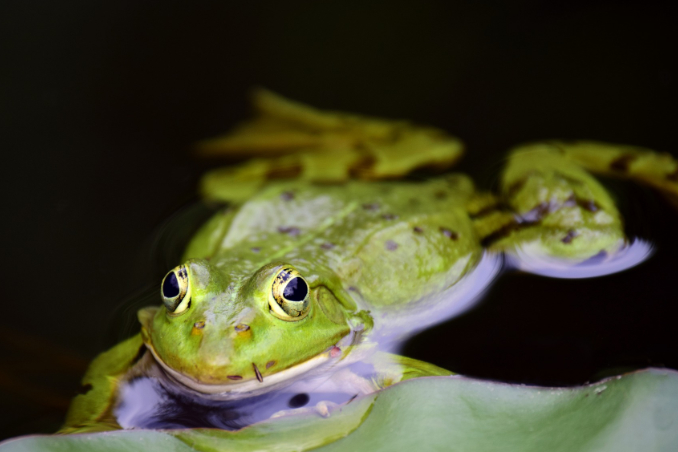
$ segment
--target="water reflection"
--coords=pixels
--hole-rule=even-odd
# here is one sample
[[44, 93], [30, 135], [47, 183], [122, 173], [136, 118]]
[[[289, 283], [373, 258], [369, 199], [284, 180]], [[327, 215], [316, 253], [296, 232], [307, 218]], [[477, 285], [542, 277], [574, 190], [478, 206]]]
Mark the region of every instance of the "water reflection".
[[[161, 370], [156, 367], [150, 375], [132, 379], [121, 387], [119, 395], [119, 403], [114, 413], [119, 424], [124, 428], [215, 428], [234, 430], [279, 415], [293, 413], [289, 410], [315, 410], [321, 415], [323, 406], [346, 403], [361, 394], [360, 388], [351, 389], [350, 385], [339, 384], [331, 372], [321, 376], [313, 376], [307, 379], [302, 379], [279, 391], [273, 391], [257, 396], [235, 400], [215, 400], [189, 393], [184, 389], [177, 386], [161, 374]], [[349, 367], [350, 371], [362, 378], [367, 378], [365, 371], [374, 371], [358, 364]]]
[[399, 308], [394, 312], [388, 311], [384, 312], [374, 311], [373, 315], [378, 317], [375, 321], [375, 331], [370, 335], [378, 343], [379, 349], [391, 353], [396, 353], [400, 350], [402, 342], [423, 330], [456, 317], [470, 310], [476, 306], [483, 300], [483, 296], [490, 287], [499, 274], [503, 266], [503, 255], [495, 253], [484, 252], [475, 268], [445, 291], [428, 297], [424, 300]]
[[[178, 382], [147, 353], [127, 375], [133, 375], [120, 387], [117, 406], [114, 412], [118, 423], [124, 428], [173, 428], [212, 427], [232, 430], [296, 409], [310, 409], [322, 414], [326, 405], [345, 403], [360, 395], [369, 393], [394, 381], [400, 381], [407, 372], [413, 372], [412, 365], [419, 371], [415, 360], [395, 356], [404, 341], [419, 331], [463, 313], [477, 304], [500, 271], [502, 262], [501, 254], [484, 253], [473, 270], [445, 291], [422, 300], [394, 313], [389, 310], [373, 311], [375, 328], [366, 335], [357, 328], [337, 343], [342, 354], [335, 359], [329, 359], [322, 365], [312, 369], [301, 376], [292, 378], [269, 392], [253, 391], [249, 397], [229, 397], [229, 393], [203, 394], [192, 390]], [[379, 373], [371, 363], [377, 353]], [[472, 263], [470, 256], [464, 265]]]
[[530, 243], [516, 249], [514, 254], [507, 254], [507, 264], [511, 267], [527, 272], [550, 277], [569, 279], [592, 278], [620, 272], [636, 266], [648, 259], [653, 253], [653, 246], [647, 241], [637, 238], [614, 253], [602, 252], [584, 261], [573, 261], [559, 258], [543, 253], [539, 245]]
[[396, 313], [373, 311], [375, 327], [364, 342], [360, 331], [354, 331], [344, 339], [340, 349], [348, 351], [347, 344], [355, 348], [342, 357], [283, 384], [275, 390], [229, 401], [228, 394], [205, 395], [193, 391], [174, 381], [147, 353], [142, 362], [143, 370], [129, 373], [137, 375], [121, 385], [114, 414], [122, 428], [188, 428], [203, 427], [233, 430], [295, 410], [313, 410], [322, 415], [325, 406], [345, 403], [362, 394], [368, 393], [379, 387], [374, 367], [361, 359], [377, 352], [383, 355], [378, 368], [389, 368], [389, 378], [398, 381], [407, 370], [394, 355], [401, 350], [404, 342], [418, 332], [457, 316], [477, 306], [502, 269], [514, 268], [542, 275], [561, 278], [588, 278], [621, 271], [641, 263], [652, 254], [652, 246], [644, 240], [636, 239], [616, 254], [601, 256], [574, 265], [535, 255], [527, 250], [519, 250], [514, 257], [485, 252], [474, 269], [446, 291], [400, 310]]

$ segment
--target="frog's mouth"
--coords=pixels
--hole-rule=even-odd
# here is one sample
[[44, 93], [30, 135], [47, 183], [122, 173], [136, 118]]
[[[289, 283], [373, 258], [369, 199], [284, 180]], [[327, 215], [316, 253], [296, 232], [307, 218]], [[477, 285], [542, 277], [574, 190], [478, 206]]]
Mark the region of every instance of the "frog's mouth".
[[297, 377], [315, 370], [323, 369], [342, 359], [344, 354], [338, 344], [330, 347], [323, 352], [307, 360], [288, 368], [266, 376], [242, 381], [219, 383], [205, 383], [174, 369], [165, 363], [155, 350], [151, 344], [145, 343], [146, 346], [169, 379], [182, 386], [203, 395], [209, 395], [213, 398], [224, 400], [235, 400], [255, 396], [286, 385], [295, 381]]

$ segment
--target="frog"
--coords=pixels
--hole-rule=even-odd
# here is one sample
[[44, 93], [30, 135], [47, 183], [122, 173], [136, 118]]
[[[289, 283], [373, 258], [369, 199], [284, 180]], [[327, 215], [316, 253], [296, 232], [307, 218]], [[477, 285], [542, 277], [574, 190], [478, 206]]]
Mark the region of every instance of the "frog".
[[[220, 207], [191, 238], [180, 262], [160, 281], [160, 305], [139, 310], [140, 332], [96, 357], [82, 381], [90, 390], [74, 398], [61, 433], [122, 429], [115, 416], [121, 387], [140, 375], [151, 375], [180, 393], [210, 400], [247, 400], [310, 380], [335, 385], [353, 398], [414, 378], [453, 375], [452, 371], [397, 354], [399, 342], [422, 330], [471, 308], [504, 267], [563, 278], [594, 276], [623, 270], [644, 261], [653, 252], [650, 243], [625, 236], [623, 220], [613, 198], [592, 173], [625, 178], [651, 186], [674, 202], [678, 199], [678, 164], [670, 155], [645, 148], [588, 141], [569, 142], [554, 140], [520, 145], [510, 151], [496, 193], [477, 189], [470, 176], [447, 171], [463, 156], [463, 142], [441, 130], [402, 121], [320, 110], [259, 88], [252, 94], [256, 115], [226, 135], [198, 143], [197, 152], [210, 158], [219, 155], [242, 161], [210, 171], [201, 179], [200, 190], [205, 201]], [[328, 416], [327, 404], [319, 403], [314, 409]], [[369, 372], [352, 370], [359, 364]]]

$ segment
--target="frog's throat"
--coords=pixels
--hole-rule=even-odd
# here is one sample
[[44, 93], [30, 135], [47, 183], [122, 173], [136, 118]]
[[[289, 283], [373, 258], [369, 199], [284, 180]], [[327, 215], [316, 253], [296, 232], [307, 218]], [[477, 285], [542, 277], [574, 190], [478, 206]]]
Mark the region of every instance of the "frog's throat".
[[309, 359], [284, 370], [266, 376], [260, 381], [254, 378], [245, 381], [211, 384], [201, 382], [172, 368], [163, 361], [156, 352], [151, 344], [145, 343], [146, 347], [152, 354], [155, 360], [171, 379], [187, 388], [203, 394], [216, 395], [221, 395], [220, 398], [232, 400], [254, 396], [288, 384], [295, 381], [295, 378], [312, 370], [328, 365], [341, 359], [341, 356], [332, 357], [334, 346], [323, 352]]

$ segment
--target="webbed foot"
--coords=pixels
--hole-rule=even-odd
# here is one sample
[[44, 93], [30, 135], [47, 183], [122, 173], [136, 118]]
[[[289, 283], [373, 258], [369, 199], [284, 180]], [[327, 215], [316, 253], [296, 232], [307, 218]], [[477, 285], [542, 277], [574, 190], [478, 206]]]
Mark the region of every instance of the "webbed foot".
[[202, 180], [202, 194], [209, 199], [230, 202], [241, 202], [252, 196], [268, 179], [293, 178], [307, 181], [329, 183], [343, 182], [353, 178], [372, 180], [403, 176], [418, 168], [433, 166], [440, 169], [447, 168], [459, 159], [463, 151], [463, 145], [459, 140], [437, 129], [413, 125], [407, 121], [387, 120], [337, 112], [323, 111], [284, 98], [266, 90], [254, 90], [252, 102], [257, 113], [255, 118], [242, 124], [226, 135], [199, 143], [198, 148], [203, 155], [260, 157], [234, 166], [218, 169], [208, 173]]
[[670, 181], [678, 166], [669, 156], [645, 149], [591, 142], [566, 143], [554, 141], [524, 145], [513, 150], [501, 179], [501, 197], [511, 214], [504, 213], [499, 220], [477, 220], [485, 229], [484, 240], [490, 249], [507, 253], [510, 263], [523, 270], [559, 278], [582, 278], [614, 273], [634, 266], [648, 258], [652, 251], [651, 245], [643, 240], [626, 238], [622, 218], [610, 194], [587, 170], [608, 174], [622, 172], [630, 179], [650, 184], [666, 193], [678, 195], [678, 184]]
[[276, 418], [291, 415], [307, 413], [311, 413], [316, 414], [322, 417], [326, 418], [330, 417], [332, 409], [340, 405], [336, 403], [329, 401], [320, 401], [314, 406], [297, 408], [279, 411], [273, 414], [270, 418]]

